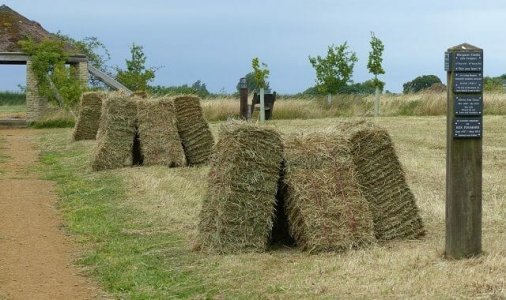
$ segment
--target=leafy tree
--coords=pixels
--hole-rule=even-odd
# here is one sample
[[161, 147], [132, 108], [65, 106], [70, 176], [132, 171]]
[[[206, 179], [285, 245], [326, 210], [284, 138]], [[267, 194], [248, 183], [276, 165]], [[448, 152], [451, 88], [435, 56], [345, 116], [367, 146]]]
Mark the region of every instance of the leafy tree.
[[268, 88], [269, 84], [267, 80], [269, 76], [270, 72], [268, 68], [267, 64], [263, 63], [264, 62], [261, 63], [258, 57], [256, 57], [252, 59], [253, 76], [253, 80], [257, 88]]
[[[250, 72], [245, 75], [247, 86], [249, 91], [259, 90], [260, 87], [257, 84], [255, 77], [255, 73], [254, 72]], [[266, 82], [265, 90], [266, 89], [270, 89], [270, 85], [269, 82]], [[238, 92], [240, 91], [240, 87], [239, 82], [236, 86], [236, 88]]]
[[384, 50], [384, 46], [381, 40], [377, 38], [373, 32], [371, 32], [371, 39], [370, 43], [371, 47], [371, 51], [369, 53], [368, 63], [367, 65], [369, 72], [373, 74], [374, 76], [373, 82], [375, 87], [374, 115], [377, 116], [379, 115], [380, 107], [380, 88], [384, 87], [384, 83], [378, 79], [378, 75], [386, 73], [385, 72], [382, 66], [382, 55]]
[[415, 93], [430, 87], [434, 84], [437, 83], [441, 84], [442, 83], [440, 79], [436, 76], [434, 75], [425, 75], [417, 77], [411, 81], [407, 82], [403, 84], [403, 93], [407, 94], [408, 93]]
[[146, 68], [145, 63], [147, 58], [143, 51], [143, 47], [134, 43], [130, 46], [131, 55], [131, 59], [126, 61], [127, 70], [123, 70], [117, 67], [116, 68], [116, 79], [128, 88], [134, 91], [146, 91], [148, 88], [148, 83], [152, 81], [155, 77], [156, 68]]
[[371, 47], [371, 52], [370, 50], [369, 55], [367, 67], [370, 73], [374, 75], [374, 85], [382, 89], [385, 83], [378, 79], [378, 75], [386, 73], [382, 66], [383, 59], [382, 57], [384, 49], [384, 45], [383, 45], [382, 41], [375, 36], [374, 32], [371, 32], [371, 39], [370, 43]]
[[54, 103], [63, 108], [70, 111], [79, 100], [80, 96], [85, 88], [81, 84], [77, 78], [76, 70], [65, 65], [69, 55], [66, 49], [66, 44], [64, 40], [60, 39], [47, 39], [40, 42], [37, 42], [32, 39], [28, 39], [18, 42], [24, 52], [30, 55], [32, 64], [31, 66], [38, 83], [37, 87], [39, 96], [47, 97], [49, 101]]
[[[110, 54], [108, 50], [102, 42], [95, 37], [87, 37], [81, 40], [76, 40], [66, 35], [64, 35], [58, 32], [57, 37], [62, 40], [72, 48], [70, 50], [71, 54], [82, 54], [86, 55], [89, 64], [102, 71], [111, 75], [112, 75], [108, 66], [107, 63], [110, 59]], [[90, 78], [90, 85], [97, 87], [103, 86], [102, 82], [96, 78], [92, 76]]]
[[322, 93], [331, 94], [335, 94], [339, 92], [339, 90], [349, 82], [352, 76], [354, 66], [358, 59], [354, 52], [348, 50], [348, 46], [346, 42], [344, 44], [337, 46], [332, 45], [328, 47], [327, 56], [325, 57], [318, 56], [314, 57], [309, 56], [309, 60], [316, 72], [316, 83], [318, 88]]

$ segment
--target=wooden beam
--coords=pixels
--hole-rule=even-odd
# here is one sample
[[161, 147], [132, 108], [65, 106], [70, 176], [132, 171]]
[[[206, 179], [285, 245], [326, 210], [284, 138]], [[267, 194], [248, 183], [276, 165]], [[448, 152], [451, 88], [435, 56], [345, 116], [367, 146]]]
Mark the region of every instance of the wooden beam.
[[[0, 64], [17, 65], [26, 65], [26, 63], [30, 58], [30, 56], [22, 52], [0, 52]], [[87, 62], [88, 60], [86, 56], [84, 55], [75, 55], [68, 57], [68, 58], [66, 62], [68, 64], [72, 64], [82, 62]]]
[[96, 77], [98, 79], [111, 88], [115, 90], [121, 90], [126, 92], [130, 94], [133, 92], [126, 87], [107, 74], [103, 72], [89, 64], [88, 65], [88, 69], [89, 73]]

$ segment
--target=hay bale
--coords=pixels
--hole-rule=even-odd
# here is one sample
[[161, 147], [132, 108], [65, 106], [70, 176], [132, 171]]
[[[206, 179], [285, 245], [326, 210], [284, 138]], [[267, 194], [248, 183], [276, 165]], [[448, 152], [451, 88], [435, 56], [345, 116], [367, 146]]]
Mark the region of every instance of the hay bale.
[[199, 98], [195, 96], [177, 96], [173, 98], [176, 113], [178, 130], [183, 145], [188, 165], [199, 165], [207, 163], [212, 153], [212, 149], [214, 144], [214, 140], [208, 124], [204, 117]]
[[301, 248], [310, 252], [327, 251], [338, 251], [370, 245], [375, 241], [372, 215], [368, 203], [362, 195], [354, 171], [350, 145], [338, 131], [329, 131], [322, 133], [315, 133], [307, 135], [293, 136], [286, 138], [284, 143], [285, 155], [285, 168], [283, 192], [290, 233]]
[[394, 145], [386, 129], [362, 122], [344, 125], [342, 129], [348, 136], [352, 146], [353, 159], [357, 177], [365, 197], [369, 203], [374, 217], [375, 235], [378, 240], [387, 240], [403, 238], [417, 238], [425, 233], [422, 220], [413, 194], [406, 181], [403, 168], [396, 153]]
[[176, 119], [173, 101], [168, 98], [158, 98], [156, 99], [149, 99], [137, 102], [137, 110], [138, 130], [141, 150], [144, 165], [164, 165], [170, 167], [186, 166], [186, 161], [180, 138], [177, 130]]
[[244, 251], [265, 251], [268, 246], [270, 234], [272, 230], [276, 192], [282, 158], [282, 144], [279, 134], [272, 129], [256, 126], [246, 123], [231, 123], [222, 127], [219, 140], [215, 147], [215, 152], [211, 160], [211, 166], [208, 178], [208, 191], [205, 196], [199, 218], [199, 241], [201, 250], [225, 253]]
[[95, 139], [97, 134], [101, 112], [103, 99], [105, 98], [105, 94], [101, 92], [86, 92], [81, 96], [79, 113], [74, 129], [73, 134], [73, 138], [75, 141], [84, 140], [91, 140]]
[[106, 98], [104, 102], [101, 116], [99, 133], [97, 137], [98, 140], [94, 155], [94, 160], [92, 164], [92, 168], [97, 171], [101, 170], [119, 168], [132, 165], [132, 152], [134, 139], [136, 131], [137, 100], [123, 95], [115, 93]]

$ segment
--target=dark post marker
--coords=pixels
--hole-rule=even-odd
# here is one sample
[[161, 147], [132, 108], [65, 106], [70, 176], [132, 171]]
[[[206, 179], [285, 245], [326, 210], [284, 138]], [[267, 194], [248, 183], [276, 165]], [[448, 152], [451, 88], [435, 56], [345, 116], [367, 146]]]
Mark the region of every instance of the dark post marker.
[[446, 238], [445, 257], [453, 259], [469, 258], [480, 255], [482, 250], [481, 238], [482, 234], [482, 148], [483, 126], [483, 50], [468, 44], [463, 44], [450, 48], [445, 53], [445, 69], [447, 73], [447, 148], [446, 171]]
[[248, 98], [248, 89], [247, 85], [246, 78], [241, 78], [239, 83], [240, 91], [240, 113], [241, 119], [246, 120], [248, 119], [248, 102], [247, 104]]

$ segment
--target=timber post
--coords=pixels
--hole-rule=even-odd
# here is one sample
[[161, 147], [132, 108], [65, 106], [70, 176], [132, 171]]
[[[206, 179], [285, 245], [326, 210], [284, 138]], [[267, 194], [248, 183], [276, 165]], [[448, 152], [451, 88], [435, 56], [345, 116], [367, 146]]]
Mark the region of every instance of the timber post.
[[448, 49], [445, 53], [445, 69], [447, 73], [447, 146], [446, 169], [446, 226], [445, 257], [452, 259], [457, 259], [473, 257], [480, 255], [482, 251], [482, 149], [483, 127], [483, 50], [468, 44], [462, 44]]

